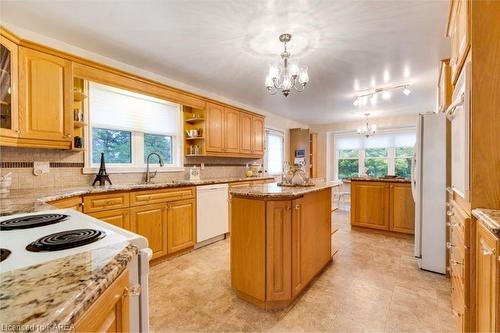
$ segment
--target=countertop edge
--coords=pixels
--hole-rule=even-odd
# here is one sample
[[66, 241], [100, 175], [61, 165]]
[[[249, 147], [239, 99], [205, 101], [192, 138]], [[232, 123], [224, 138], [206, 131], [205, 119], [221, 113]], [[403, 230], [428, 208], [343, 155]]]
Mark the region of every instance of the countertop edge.
[[235, 189], [230, 191], [231, 196], [241, 198], [267, 199], [291, 199], [301, 197], [307, 194], [331, 188], [337, 185], [334, 184], [320, 184], [322, 185], [311, 187], [295, 187], [295, 189], [300, 188], [301, 191], [297, 193], [289, 192], [282, 193], [264, 192], [254, 192], [250, 191], [246, 192], [242, 192], [242, 189]]
[[489, 229], [498, 234], [500, 234], [500, 210], [491, 209], [477, 208], [472, 210], [472, 215], [476, 217], [477, 219], [482, 221]]

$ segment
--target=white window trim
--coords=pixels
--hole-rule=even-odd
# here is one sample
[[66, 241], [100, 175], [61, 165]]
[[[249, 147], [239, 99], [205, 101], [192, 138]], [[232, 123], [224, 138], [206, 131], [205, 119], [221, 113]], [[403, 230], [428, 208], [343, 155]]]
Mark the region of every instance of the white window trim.
[[[264, 133], [264, 141], [265, 139], [264, 146], [264, 168], [267, 172], [268, 170], [268, 162], [267, 141], [267, 133], [269, 132], [281, 137], [282, 143], [282, 152], [281, 150], [282, 158], [283, 163], [285, 160], [285, 135], [283, 131], [276, 129], [266, 127]], [[268, 175], [273, 176], [280, 176], [281, 174], [282, 173], [276, 174], [272, 174], [268, 172]]]
[[[106, 171], [111, 174], [116, 173], [139, 173], [146, 172], [147, 166], [144, 162], [144, 145], [143, 143], [144, 137], [141, 132], [131, 130], [132, 160], [132, 164], [106, 164]], [[184, 150], [182, 137], [183, 133], [182, 110], [179, 108], [179, 125], [180, 133], [176, 134], [160, 134], [167, 135], [172, 137], [172, 144], [173, 164], [166, 164], [162, 167], [155, 164], [150, 164], [150, 171], [156, 171], [160, 173], [177, 172], [181, 172], [185, 171], [184, 164], [184, 157], [182, 153]], [[85, 147], [88, 147], [84, 152], [84, 167], [81, 172], [84, 174], [93, 174], [97, 173], [100, 165], [92, 163], [92, 125], [89, 121], [89, 126], [86, 127], [84, 132], [85, 140]], [[120, 130], [130, 131], [126, 129], [120, 129], [119, 127], [113, 128], [106, 126], [105, 128]], [[100, 127], [97, 123], [94, 127]], [[158, 134], [149, 132], [146, 134]]]

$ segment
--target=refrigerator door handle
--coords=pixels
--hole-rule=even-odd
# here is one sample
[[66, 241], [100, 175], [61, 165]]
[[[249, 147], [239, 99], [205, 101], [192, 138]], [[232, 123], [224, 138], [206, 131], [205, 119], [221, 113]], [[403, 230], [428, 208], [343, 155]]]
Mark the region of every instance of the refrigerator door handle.
[[413, 198], [415, 202], [417, 201], [416, 184], [416, 170], [415, 170], [417, 166], [416, 155], [416, 151], [417, 147], [416, 144], [413, 150], [413, 156], [411, 162], [411, 189]]

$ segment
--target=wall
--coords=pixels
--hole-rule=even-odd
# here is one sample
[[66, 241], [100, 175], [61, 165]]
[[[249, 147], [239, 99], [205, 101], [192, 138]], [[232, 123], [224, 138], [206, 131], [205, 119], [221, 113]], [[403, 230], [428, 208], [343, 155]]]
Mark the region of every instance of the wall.
[[[53, 150], [0, 147], [1, 176], [11, 171], [14, 176], [12, 188], [31, 188], [53, 186], [74, 186], [89, 185], [92, 181], [95, 175], [84, 175], [81, 170], [83, 163], [83, 153]], [[289, 128], [306, 127], [306, 125], [277, 115], [265, 110], [261, 110], [226, 98], [218, 94], [200, 89], [184, 83], [172, 80], [168, 78], [103, 56], [37, 33], [12, 25], [7, 23], [6, 28], [23, 38], [78, 56], [165, 84], [239, 107], [266, 116], [265, 127], [282, 131], [285, 135], [285, 156], [289, 155]], [[186, 159], [186, 166], [203, 162], [206, 166], [201, 174], [203, 178], [243, 176], [245, 163], [262, 162], [257, 160], [226, 158], [212, 158]], [[114, 183], [125, 183], [138, 182], [144, 177], [142, 173], [113, 174], [111, 178]], [[33, 161], [49, 161], [52, 165], [50, 174], [39, 176], [33, 176]], [[187, 167], [184, 172], [162, 173], [158, 174], [156, 181], [165, 181], [186, 178], [188, 174]]]
[[[336, 163], [334, 154], [329, 154], [327, 151], [327, 138], [329, 133], [354, 131], [363, 124], [365, 120], [355, 121], [357, 122], [348, 122], [334, 123], [322, 125], [311, 125], [311, 131], [318, 133], [318, 137], [317, 141], [318, 151], [317, 161], [318, 167], [318, 177], [327, 177], [327, 160], [330, 156], [330, 163]], [[377, 125], [377, 129], [381, 129], [395, 127], [416, 126], [418, 118], [416, 114], [411, 114], [409, 115], [394, 116], [388, 117], [374, 118], [370, 118], [369, 122]]]

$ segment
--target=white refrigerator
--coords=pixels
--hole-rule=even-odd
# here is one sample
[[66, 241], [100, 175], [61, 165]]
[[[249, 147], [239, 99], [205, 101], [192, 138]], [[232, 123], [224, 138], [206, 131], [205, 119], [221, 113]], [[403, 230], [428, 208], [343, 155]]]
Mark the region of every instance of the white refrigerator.
[[415, 255], [418, 259], [420, 268], [429, 271], [445, 274], [446, 270], [446, 184], [447, 167], [446, 156], [447, 142], [446, 117], [444, 113], [429, 113], [420, 115], [417, 127], [417, 138], [412, 161], [412, 192], [415, 203]]

